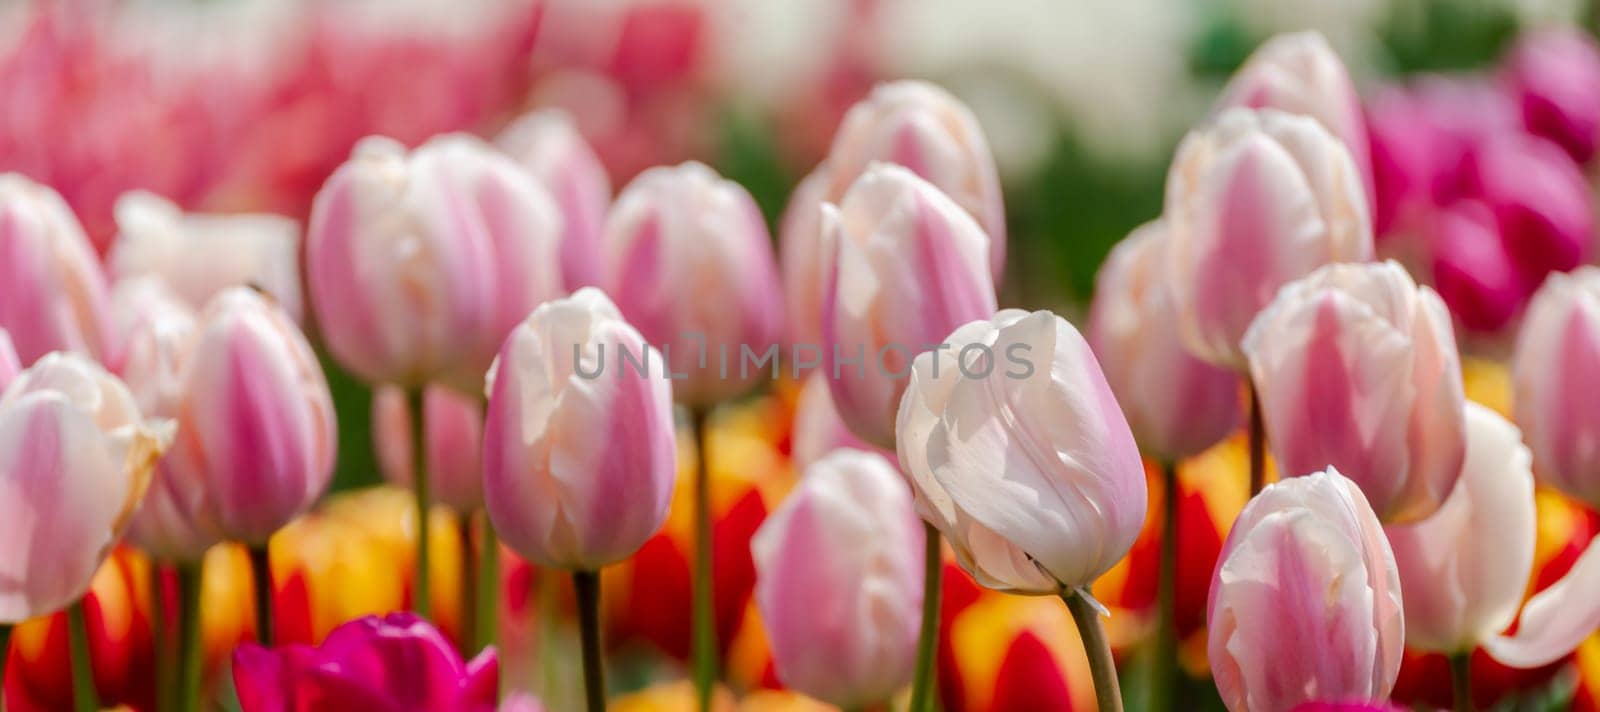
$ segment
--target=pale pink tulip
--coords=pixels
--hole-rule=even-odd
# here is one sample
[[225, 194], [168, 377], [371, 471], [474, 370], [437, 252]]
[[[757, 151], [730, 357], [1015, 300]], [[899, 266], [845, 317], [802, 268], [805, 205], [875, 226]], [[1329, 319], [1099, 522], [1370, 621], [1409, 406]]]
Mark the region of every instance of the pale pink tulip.
[[1569, 274], [1552, 274], [1532, 299], [1518, 336], [1513, 365], [1515, 416], [1533, 453], [1534, 471], [1540, 482], [1600, 508], [1600, 291], [1600, 267], [1585, 266]]
[[538, 565], [590, 571], [630, 556], [663, 525], [674, 484], [676, 448], [671, 388], [662, 354], [649, 346], [600, 290], [585, 287], [570, 297], [543, 304], [509, 335], [487, 378], [489, 401], [484, 434], [484, 491], [487, 510], [504, 543]]
[[[674, 395], [685, 404], [704, 405], [736, 396], [773, 370], [783, 327], [783, 306], [771, 241], [763, 218], [748, 191], [702, 164], [691, 162], [672, 167], [657, 167], [640, 174], [620, 194], [605, 225], [602, 253], [603, 284], [629, 322], [662, 351], [675, 374], [685, 374], [674, 383]], [[771, 348], [773, 360], [759, 363]]]
[[998, 282], [1004, 270], [1007, 234], [1004, 209], [996, 165], [984, 134], [971, 110], [946, 90], [927, 82], [908, 80], [880, 84], [845, 114], [836, 133], [828, 155], [829, 184], [824, 197], [828, 202], [839, 203], [855, 182], [877, 162], [887, 162], [903, 166], [944, 192], [975, 219], [991, 240], [986, 247], [992, 279]]
[[116, 361], [106, 316], [108, 285], [95, 253], [76, 218], [57, 192], [17, 174], [0, 174], [0, 328], [7, 329], [22, 363], [29, 364], [52, 351], [73, 351], [107, 362]]
[[996, 309], [995, 289], [985, 260], [989, 239], [974, 220], [941, 191], [903, 167], [879, 163], [868, 169], [846, 194], [839, 206], [823, 206], [824, 241], [835, 256], [827, 275], [822, 314], [822, 365], [840, 415], [860, 438], [879, 447], [892, 448], [895, 442], [895, 417], [917, 353], [937, 347], [960, 325], [992, 317]]
[[1332, 465], [1358, 484], [1381, 520], [1395, 525], [1419, 521], [1436, 511], [1455, 486], [1465, 454], [1464, 399], [1461, 370], [1449, 313], [1433, 289], [1418, 286], [1399, 264], [1392, 262], [1330, 265], [1286, 286], [1250, 327], [1243, 344], [1262, 409], [1268, 441], [1283, 472], [1300, 474]]
[[838, 448], [851, 448], [861, 450], [876, 450], [855, 435], [843, 421], [834, 405], [826, 376], [818, 373], [806, 379], [796, 403], [791, 432], [791, 459], [796, 472], [803, 472], [812, 464]]
[[1378, 520], [1357, 486], [1331, 468], [1322, 472], [1286, 479], [1265, 488], [1246, 505], [1227, 536], [1211, 586], [1207, 610], [1208, 654], [1214, 679], [1225, 705], [1235, 712], [1290, 709], [1301, 703], [1318, 700], [1385, 700], [1396, 681], [1403, 653], [1405, 629], [1401, 589], [1394, 556]]
[[1127, 553], [1142, 527], [1147, 504], [1144, 468], [1127, 423], [1087, 343], [1068, 322], [1050, 312], [1007, 311], [960, 327], [945, 341], [951, 348], [919, 354], [897, 418], [899, 462], [910, 477], [920, 515], [940, 530], [955, 551], [958, 562], [986, 587], [1032, 594], [1054, 594], [1085, 588]]
[[9, 335], [5, 329], [0, 328], [0, 392], [22, 371], [21, 364]]
[[9, 624], [56, 611], [79, 599], [88, 589], [92, 576], [118, 539], [145, 492], [155, 462], [171, 438], [170, 425], [144, 419], [124, 384], [93, 361], [77, 354], [50, 353], [15, 378], [0, 396], [0, 623]]
[[410, 152], [393, 140], [377, 137], [363, 140], [317, 195], [307, 234], [307, 279], [318, 323], [331, 351], [345, 366], [366, 380], [416, 387], [438, 378], [471, 393], [481, 386], [482, 375], [504, 335], [536, 305], [561, 293], [560, 255], [561, 215], [547, 192], [511, 160], [475, 138], [445, 134]]
[[578, 132], [570, 117], [561, 110], [545, 109], [524, 116], [511, 123], [496, 139], [498, 145], [544, 186], [559, 206], [563, 217], [563, 234], [561, 242], [561, 266], [565, 290], [569, 291], [600, 283], [600, 240], [604, 222], [612, 197], [611, 182], [605, 168], [591, 147]]
[[1168, 175], [1164, 218], [1169, 231], [1165, 278], [1178, 312], [1178, 329], [1189, 351], [1207, 361], [1239, 370], [1246, 366], [1239, 342], [1251, 321], [1284, 285], [1328, 263], [1369, 260], [1373, 250], [1371, 225], [1359, 169], [1342, 143], [1315, 120], [1270, 109], [1255, 111], [1237, 108], [1224, 111], [1213, 124], [1191, 132], [1182, 143]]
[[1200, 452], [1236, 429], [1240, 419], [1240, 379], [1234, 372], [1203, 362], [1186, 352], [1177, 334], [1175, 311], [1164, 285], [1163, 259], [1168, 239], [1164, 223], [1157, 219], [1138, 228], [1112, 250], [1099, 270], [1089, 316], [1088, 339], [1101, 363], [1141, 449], [1168, 462]]
[[788, 318], [790, 343], [796, 347], [815, 346], [822, 344], [821, 322], [828, 267], [832, 251], [824, 242], [825, 235], [821, 225], [821, 209], [829, 178], [826, 163], [816, 168], [799, 183], [790, 198], [779, 225], [780, 258]]
[[[427, 387], [423, 395], [424, 456], [430, 497], [460, 513], [469, 514], [483, 506], [483, 480], [481, 463], [483, 422], [482, 407], [478, 401], [445, 387], [432, 385]], [[375, 390], [372, 405], [373, 440], [381, 469], [387, 481], [409, 488], [412, 482], [414, 453], [412, 414], [404, 390], [394, 386], [385, 386]]]
[[884, 703], [911, 680], [918, 639], [923, 573], [919, 560], [924, 544], [924, 531], [903, 480], [893, 465], [880, 455], [858, 450], [839, 450], [809, 466], [797, 487], [759, 528], [750, 544], [756, 570], [755, 598], [770, 643], [776, 674], [785, 686], [848, 710]]

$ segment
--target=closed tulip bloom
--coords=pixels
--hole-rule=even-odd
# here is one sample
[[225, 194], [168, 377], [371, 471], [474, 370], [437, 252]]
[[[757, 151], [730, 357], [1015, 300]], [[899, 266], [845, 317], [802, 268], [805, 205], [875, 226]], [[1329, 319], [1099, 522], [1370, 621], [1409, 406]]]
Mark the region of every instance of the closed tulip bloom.
[[1207, 613], [1209, 661], [1219, 693], [1230, 710], [1283, 710], [1313, 700], [1383, 700], [1393, 687], [1401, 662], [1405, 632], [1400, 584], [1393, 553], [1376, 516], [1355, 484], [1331, 469], [1274, 483], [1253, 498], [1233, 524], [1212, 582]]
[[484, 433], [484, 491], [488, 513], [506, 544], [539, 565], [590, 571], [631, 556], [664, 523], [675, 479], [676, 446], [671, 389], [661, 354], [647, 344], [600, 290], [586, 287], [571, 297], [540, 305], [508, 338], [488, 377], [489, 402]]
[[1178, 313], [1178, 330], [1190, 352], [1209, 362], [1238, 369], [1246, 366], [1239, 343], [1253, 317], [1272, 300], [1280, 287], [1328, 263], [1368, 260], [1373, 252], [1372, 232], [1360, 172], [1344, 145], [1315, 120], [1274, 110], [1227, 109], [1212, 125], [1193, 131], [1183, 140], [1168, 176], [1164, 216], [1170, 234], [1165, 276]]
[[1088, 337], [1138, 442], [1145, 451], [1169, 461], [1197, 453], [1219, 441], [1238, 426], [1240, 411], [1240, 387], [1238, 375], [1190, 356], [1176, 333], [1176, 312], [1164, 285], [1163, 259], [1168, 239], [1165, 224], [1158, 220], [1139, 227], [1111, 251], [1099, 271], [1089, 317]]
[[178, 436], [166, 460], [163, 474], [202, 530], [251, 545], [264, 545], [270, 535], [311, 506], [331, 482], [337, 436], [332, 399], [321, 367], [300, 329], [268, 298], [249, 288], [235, 287], [220, 293], [201, 313], [192, 350], [183, 367], [183, 396], [176, 410]]
[[751, 543], [757, 573], [755, 596], [773, 651], [778, 678], [787, 686], [848, 710], [884, 702], [910, 682], [917, 645], [922, 577], [919, 557], [924, 541], [923, 529], [903, 480], [891, 463], [880, 455], [858, 450], [840, 450], [811, 465], [797, 487], [763, 524]]
[[1414, 525], [1388, 527], [1387, 534], [1395, 556], [1404, 595], [1407, 644], [1415, 649], [1448, 653], [1468, 652], [1505, 629], [1515, 619], [1534, 562], [1536, 522], [1531, 456], [1515, 426], [1493, 411], [1475, 403], [1466, 405], [1467, 449], [1460, 480], [1441, 508], [1432, 516]]
[[1600, 49], [1590, 35], [1576, 28], [1552, 26], [1525, 35], [1512, 50], [1506, 62], [1506, 80], [1519, 104], [1525, 126], [1530, 132], [1556, 142], [1577, 162], [1587, 162], [1593, 157], [1600, 138]]
[[600, 277], [599, 258], [601, 232], [612, 197], [612, 187], [607, 171], [592, 148], [578, 132], [570, 117], [560, 110], [546, 109], [523, 116], [508, 126], [496, 139], [498, 145], [546, 188], [559, 207], [563, 218], [560, 258], [564, 287], [569, 291], [585, 286], [597, 285]]
[[823, 207], [824, 239], [836, 256], [827, 276], [822, 317], [823, 361], [835, 404], [844, 420], [860, 438], [879, 447], [894, 448], [896, 413], [911, 372], [911, 361], [918, 352], [936, 347], [960, 325], [992, 317], [996, 309], [995, 289], [985, 261], [989, 240], [975, 220], [935, 187], [903, 167], [876, 163], [852, 186], [839, 205]]
[[907, 80], [881, 84], [843, 116], [828, 154], [829, 178], [825, 199], [838, 203], [859, 177], [868, 171], [876, 161], [901, 165], [944, 192], [975, 219], [991, 240], [986, 247], [992, 279], [998, 281], [1003, 271], [1006, 253], [1006, 224], [998, 172], [986, 138], [971, 110], [946, 90], [924, 81]]
[[1284, 473], [1303, 473], [1331, 465], [1355, 481], [1383, 522], [1397, 524], [1419, 521], [1436, 511], [1454, 487], [1465, 455], [1464, 397], [1460, 364], [1448, 311], [1431, 288], [1417, 286], [1403, 268], [1391, 262], [1329, 265], [1286, 287], [1253, 324], [1243, 343], [1258, 394], [1269, 443]]
[[480, 387], [482, 375], [504, 335], [534, 306], [561, 293], [559, 239], [562, 223], [557, 205], [536, 182], [508, 158], [475, 139], [461, 135], [438, 136], [409, 154], [398, 142], [379, 137], [364, 139], [316, 195], [307, 235], [307, 276], [313, 307], [331, 352], [348, 368], [364, 379], [413, 387], [441, 378], [470, 393]]
[[687, 375], [673, 384], [674, 395], [685, 404], [702, 405], [721, 401], [745, 391], [769, 369], [742, 357], [746, 349], [758, 358], [781, 339], [783, 310], [774, 256], [765, 222], [748, 191], [702, 164], [691, 162], [672, 167], [655, 167], [639, 175], [621, 192], [606, 222], [602, 250], [602, 282], [624, 314], [649, 342], [662, 348], [674, 373]]
[[945, 341], [951, 348], [919, 354], [897, 420], [899, 461], [910, 477], [920, 515], [944, 533], [963, 568], [986, 587], [1035, 594], [1054, 594], [1086, 587], [1126, 554], [1139, 534], [1147, 507], [1144, 469], [1128, 425], [1087, 343], [1069, 323], [1048, 311], [1005, 310], [991, 319], [963, 325]]
[[22, 368], [13, 343], [6, 329], [0, 328], [0, 393], [21, 372]]
[[1569, 274], [1551, 274], [1528, 307], [1517, 341], [1513, 365], [1515, 417], [1533, 454], [1534, 472], [1541, 482], [1594, 506], [1600, 506], [1600, 400], [1595, 397], [1600, 390], [1600, 267], [1585, 266]]
[[29, 365], [50, 351], [72, 351], [102, 360], [114, 360], [107, 316], [108, 285], [96, 255], [76, 217], [56, 191], [16, 174], [0, 174], [0, 328], [7, 329], [21, 362]]
[[146, 420], [124, 384], [93, 361], [77, 354], [50, 353], [16, 377], [0, 396], [0, 623], [13, 623], [62, 609], [85, 594], [97, 569], [121, 535], [147, 489], [154, 463], [170, 440], [170, 425]]
[[1530, 285], [1539, 284], [1550, 271], [1568, 271], [1587, 261], [1594, 251], [1592, 246], [1595, 221], [1589, 185], [1581, 167], [1549, 141], [1522, 134], [1511, 133], [1486, 139], [1474, 151], [1466, 178], [1471, 183], [1475, 196], [1493, 213], [1506, 251]]
[[795, 345], [822, 347], [821, 325], [827, 273], [832, 251], [824, 242], [825, 235], [821, 227], [822, 206], [829, 179], [827, 164], [821, 164], [805, 177], [795, 189], [782, 216], [779, 227], [780, 258], [787, 310], [790, 342]]
[[303, 316], [300, 265], [300, 235], [298, 225], [289, 218], [268, 214], [187, 214], [169, 200], [147, 192], [137, 191], [125, 194], [117, 200], [115, 214], [119, 231], [108, 257], [109, 269], [118, 281], [141, 276], [159, 277], [193, 309], [201, 309], [215, 294], [228, 287], [250, 285], [268, 292], [298, 322]]
[[[481, 466], [483, 418], [479, 402], [443, 386], [428, 386], [423, 397], [424, 459], [426, 463], [430, 497], [460, 513], [470, 513], [483, 506], [483, 487]], [[372, 407], [373, 438], [381, 468], [386, 479], [393, 483], [409, 487], [413, 476], [412, 418], [418, 415], [410, 412], [404, 390], [393, 386], [386, 386], [375, 390]]]

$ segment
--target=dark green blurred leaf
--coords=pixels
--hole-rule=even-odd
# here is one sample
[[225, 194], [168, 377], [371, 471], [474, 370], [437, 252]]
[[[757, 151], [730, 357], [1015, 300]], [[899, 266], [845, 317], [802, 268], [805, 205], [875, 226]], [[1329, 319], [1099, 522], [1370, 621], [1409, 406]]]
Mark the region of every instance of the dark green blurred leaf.
[[369, 486], [381, 481], [371, 437], [370, 411], [371, 401], [371, 388], [346, 371], [326, 352], [319, 353], [333, 399], [338, 428], [338, 454], [331, 491], [335, 492]]
[[1459, 71], [1485, 68], [1496, 60], [1517, 31], [1517, 22], [1507, 4], [1480, 0], [1410, 0], [1392, 3], [1388, 20], [1382, 29], [1380, 38], [1392, 62], [1391, 71], [1402, 74], [1429, 71]]
[[715, 168], [726, 178], [739, 183], [751, 193], [770, 226], [774, 226], [786, 204], [789, 193], [798, 179], [787, 170], [777, 150], [772, 129], [769, 125], [745, 112], [733, 110], [726, 113], [723, 118]]

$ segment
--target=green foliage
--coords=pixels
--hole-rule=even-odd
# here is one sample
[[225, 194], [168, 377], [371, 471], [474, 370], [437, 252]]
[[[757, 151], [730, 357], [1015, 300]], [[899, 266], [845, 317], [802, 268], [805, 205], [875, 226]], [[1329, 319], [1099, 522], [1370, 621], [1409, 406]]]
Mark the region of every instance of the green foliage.
[[370, 410], [372, 393], [368, 386], [343, 369], [330, 355], [323, 351], [319, 355], [332, 394], [338, 431], [338, 451], [331, 491], [341, 491], [373, 485], [381, 481], [371, 436]]

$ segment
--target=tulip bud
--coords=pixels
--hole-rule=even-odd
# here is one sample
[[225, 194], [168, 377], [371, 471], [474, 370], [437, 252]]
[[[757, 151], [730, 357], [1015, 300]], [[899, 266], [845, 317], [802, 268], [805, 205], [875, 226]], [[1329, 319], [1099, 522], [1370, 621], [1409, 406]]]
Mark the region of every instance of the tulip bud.
[[213, 215], [184, 213], [177, 205], [159, 196], [141, 191], [125, 193], [116, 201], [115, 214], [119, 231], [108, 256], [109, 269], [118, 281], [146, 275], [160, 278], [193, 309], [199, 310], [217, 293], [231, 286], [254, 286], [272, 295], [297, 322], [303, 316], [300, 269], [300, 234], [295, 221], [272, 214]]
[[534, 306], [560, 293], [560, 211], [545, 191], [509, 159], [475, 139], [458, 134], [434, 138], [410, 153], [395, 141], [376, 137], [363, 140], [317, 194], [307, 234], [307, 274], [313, 306], [330, 350], [346, 367], [369, 381], [416, 387], [436, 378], [473, 393], [503, 336]]
[[488, 512], [504, 543], [539, 565], [590, 571], [631, 556], [664, 522], [674, 483], [676, 446], [670, 384], [661, 354], [647, 344], [600, 290], [586, 287], [571, 297], [542, 304], [508, 337], [488, 376], [489, 402], [484, 435], [484, 491]]
[[13, 343], [6, 329], [0, 328], [0, 392], [3, 392], [7, 385], [21, 372], [22, 368]]
[[745, 391], [769, 366], [754, 363], [780, 338], [783, 318], [776, 266], [764, 219], [747, 191], [702, 164], [691, 162], [674, 167], [657, 167], [640, 174], [620, 194], [607, 221], [603, 241], [603, 282], [628, 320], [652, 344], [661, 345], [673, 373], [687, 375], [673, 385], [674, 395], [683, 403], [701, 405], [721, 401]]
[[876, 161], [902, 165], [947, 195], [974, 218], [990, 239], [986, 249], [992, 279], [998, 282], [1005, 266], [1006, 224], [998, 173], [990, 149], [975, 116], [960, 100], [938, 86], [926, 82], [909, 80], [881, 84], [843, 116], [828, 155], [828, 187], [824, 198], [837, 204]]
[[751, 543], [757, 574], [755, 595], [772, 647], [777, 674], [786, 686], [849, 710], [884, 702], [911, 679], [918, 638], [922, 575], [918, 560], [924, 541], [923, 530], [903, 481], [894, 467], [880, 455], [856, 450], [839, 450], [810, 466], [797, 487], [759, 529]]
[[1224, 110], [1214, 124], [1191, 132], [1180, 145], [1166, 185], [1165, 220], [1170, 234], [1166, 264], [1169, 289], [1177, 309], [1179, 332], [1189, 350], [1201, 359], [1223, 366], [1244, 368], [1239, 342], [1251, 321], [1283, 285], [1329, 263], [1370, 259], [1373, 250], [1371, 227], [1359, 171], [1346, 148], [1315, 120], [1272, 110]]
[[1233, 524], [1211, 585], [1207, 617], [1209, 636], [1208, 655], [1217, 688], [1229, 710], [1278, 710], [1317, 700], [1375, 701], [1386, 698], [1399, 673], [1405, 632], [1400, 583], [1393, 554], [1374, 512], [1355, 484], [1332, 469], [1276, 482], [1254, 497]]
[[8, 331], [22, 364], [30, 364], [51, 351], [74, 351], [103, 361], [114, 360], [106, 314], [108, 289], [106, 279], [94, 251], [71, 209], [54, 190], [16, 174], [0, 174], [0, 327]]
[[779, 229], [780, 259], [785, 292], [790, 342], [798, 346], [822, 347], [821, 324], [827, 271], [832, 251], [824, 242], [821, 208], [830, 177], [826, 164], [822, 164], [805, 177], [795, 189], [782, 216]]
[[1533, 454], [1534, 471], [1540, 482], [1600, 508], [1600, 400], [1595, 397], [1600, 391], [1600, 267], [1585, 266], [1569, 274], [1552, 274], [1532, 299], [1519, 333], [1513, 363], [1515, 417]]
[[826, 377], [819, 374], [805, 380], [795, 408], [791, 433], [791, 457], [796, 472], [803, 472], [812, 464], [837, 449], [846, 448], [861, 450], [873, 450], [874, 448], [860, 440], [843, 421], [834, 405]]
[[[430, 496], [460, 513], [469, 514], [483, 506], [483, 487], [481, 466], [483, 418], [479, 403], [451, 389], [438, 386], [428, 386], [423, 397], [424, 454]], [[409, 487], [413, 476], [412, 418], [418, 415], [410, 411], [405, 392], [398, 387], [386, 386], [375, 390], [372, 407], [373, 440], [384, 476], [392, 483]]]
[[165, 462], [167, 483], [186, 500], [185, 507], [202, 531], [252, 545], [265, 544], [269, 536], [311, 505], [328, 486], [332, 474], [337, 436], [331, 397], [323, 372], [304, 336], [284, 312], [255, 290], [235, 287], [219, 293], [200, 315], [193, 346], [183, 367], [183, 397], [176, 409], [178, 437]]
[[1600, 49], [1590, 35], [1575, 28], [1553, 26], [1525, 35], [1513, 48], [1506, 62], [1506, 79], [1520, 106], [1524, 125], [1528, 131], [1557, 143], [1577, 162], [1586, 163], [1594, 156], [1600, 136]]
[[1538, 284], [1549, 271], [1567, 271], [1587, 261], [1592, 252], [1594, 214], [1589, 187], [1580, 167], [1551, 142], [1527, 135], [1509, 134], [1486, 138], [1472, 153], [1466, 178], [1475, 196], [1493, 213], [1504, 247], [1529, 284]]
[[145, 494], [155, 462], [170, 441], [170, 425], [145, 420], [125, 385], [93, 361], [76, 354], [51, 353], [17, 376], [0, 396], [0, 496], [0, 590], [0, 623], [13, 623], [64, 608], [82, 596]]
[[1511, 320], [1523, 306], [1527, 296], [1525, 281], [1518, 267], [1508, 255], [1492, 211], [1477, 200], [1464, 200], [1436, 213], [1429, 228], [1433, 245], [1433, 282], [1441, 298], [1466, 329], [1487, 333], [1498, 330]]
[[1449, 653], [1469, 652], [1507, 627], [1515, 619], [1534, 561], [1536, 522], [1531, 456], [1515, 426], [1493, 411], [1475, 403], [1466, 404], [1467, 439], [1466, 456], [1459, 481], [1437, 513], [1414, 525], [1388, 527], [1387, 534], [1398, 566], [1404, 598], [1407, 644], [1416, 649]]
[[962, 565], [980, 584], [997, 589], [1048, 595], [1086, 587], [1126, 554], [1141, 530], [1146, 508], [1145, 474], [1132, 434], [1088, 344], [1067, 321], [1049, 312], [1002, 311], [990, 320], [963, 325], [946, 340], [950, 347], [917, 356], [897, 420], [899, 458], [912, 483], [920, 515], [944, 533]]
[[1400, 524], [1418, 521], [1435, 512], [1455, 486], [1465, 453], [1464, 397], [1460, 365], [1449, 315], [1439, 297], [1428, 287], [1418, 287], [1399, 264], [1392, 262], [1329, 265], [1287, 286], [1251, 325], [1243, 344], [1262, 409], [1268, 440], [1284, 473], [1303, 473], [1331, 465], [1355, 481], [1383, 522]]
[[599, 259], [601, 232], [612, 195], [611, 183], [605, 167], [565, 113], [559, 110], [545, 109], [523, 116], [509, 125], [496, 139], [498, 146], [545, 187], [558, 206], [563, 218], [560, 259], [564, 287], [568, 291], [598, 284], [600, 277]]
[[853, 185], [838, 206], [823, 206], [824, 241], [836, 255], [827, 278], [821, 327], [827, 347], [822, 356], [834, 401], [843, 419], [861, 439], [888, 449], [895, 443], [895, 417], [916, 353], [939, 345], [959, 325], [992, 317], [996, 309], [995, 288], [984, 263], [988, 240], [982, 229], [944, 193], [903, 167], [876, 163]]
[[1240, 388], [1238, 375], [1194, 358], [1183, 347], [1176, 330], [1176, 312], [1164, 285], [1162, 268], [1168, 238], [1164, 222], [1156, 220], [1138, 228], [1112, 250], [1101, 267], [1090, 312], [1089, 339], [1135, 435], [1135, 439], [1148, 452], [1170, 462], [1200, 452], [1232, 432], [1239, 424]]

